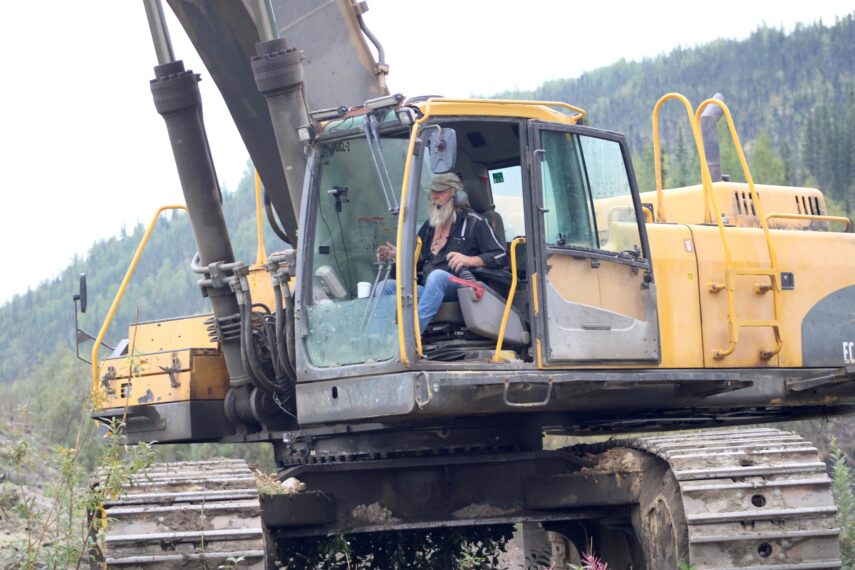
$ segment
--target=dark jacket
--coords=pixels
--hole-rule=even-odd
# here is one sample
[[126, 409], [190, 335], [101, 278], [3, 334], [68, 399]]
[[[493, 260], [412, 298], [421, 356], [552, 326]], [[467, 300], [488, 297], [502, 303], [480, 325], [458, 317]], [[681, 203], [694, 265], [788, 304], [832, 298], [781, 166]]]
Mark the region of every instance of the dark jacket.
[[457, 212], [457, 219], [452, 226], [446, 245], [435, 256], [431, 252], [431, 245], [435, 230], [427, 221], [420, 228], [418, 234], [422, 241], [422, 247], [418, 263], [423, 269], [424, 279], [433, 269], [441, 269], [453, 274], [448, 264], [446, 257], [450, 252], [459, 252], [468, 256], [478, 256], [483, 260], [486, 268], [505, 268], [508, 264], [508, 256], [503, 242], [498, 239], [485, 219], [471, 210], [463, 210]]

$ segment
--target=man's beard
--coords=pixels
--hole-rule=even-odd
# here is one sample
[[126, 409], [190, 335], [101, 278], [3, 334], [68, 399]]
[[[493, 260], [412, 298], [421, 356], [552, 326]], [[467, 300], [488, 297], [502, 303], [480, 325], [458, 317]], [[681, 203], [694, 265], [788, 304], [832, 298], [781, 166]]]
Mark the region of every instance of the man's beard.
[[446, 203], [439, 207], [432, 204], [430, 208], [429, 219], [429, 225], [434, 228], [438, 227], [442, 227], [449, 223], [453, 224], [456, 220], [456, 210], [453, 203], [453, 199], [449, 199]]

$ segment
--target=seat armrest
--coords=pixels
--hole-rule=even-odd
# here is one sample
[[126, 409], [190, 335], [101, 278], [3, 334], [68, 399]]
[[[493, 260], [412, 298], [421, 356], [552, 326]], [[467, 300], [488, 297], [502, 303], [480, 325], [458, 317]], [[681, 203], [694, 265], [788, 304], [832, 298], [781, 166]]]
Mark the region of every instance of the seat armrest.
[[[472, 268], [471, 271], [480, 280], [493, 280], [506, 285], [510, 285], [512, 281], [512, 275], [510, 271], [501, 269], [483, 268]], [[524, 280], [524, 272], [518, 272], [519, 278]]]

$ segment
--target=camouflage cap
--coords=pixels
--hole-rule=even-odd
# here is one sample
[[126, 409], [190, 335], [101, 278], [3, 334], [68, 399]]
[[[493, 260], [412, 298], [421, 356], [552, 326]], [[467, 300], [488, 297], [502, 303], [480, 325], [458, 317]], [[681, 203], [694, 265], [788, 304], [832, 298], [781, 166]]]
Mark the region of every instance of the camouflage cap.
[[459, 177], [453, 172], [440, 174], [434, 177], [427, 189], [433, 192], [442, 192], [449, 188], [459, 191], [463, 190], [463, 184]]

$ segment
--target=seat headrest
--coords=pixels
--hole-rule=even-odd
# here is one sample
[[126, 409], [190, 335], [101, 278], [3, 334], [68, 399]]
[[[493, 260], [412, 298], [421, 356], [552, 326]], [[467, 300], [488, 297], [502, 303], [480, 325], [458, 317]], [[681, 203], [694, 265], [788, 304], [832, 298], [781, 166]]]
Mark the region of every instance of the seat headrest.
[[489, 188], [483, 179], [480, 177], [467, 177], [464, 181], [464, 188], [468, 195], [472, 209], [479, 213], [493, 210], [494, 206], [491, 200]]

